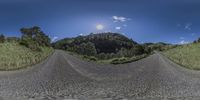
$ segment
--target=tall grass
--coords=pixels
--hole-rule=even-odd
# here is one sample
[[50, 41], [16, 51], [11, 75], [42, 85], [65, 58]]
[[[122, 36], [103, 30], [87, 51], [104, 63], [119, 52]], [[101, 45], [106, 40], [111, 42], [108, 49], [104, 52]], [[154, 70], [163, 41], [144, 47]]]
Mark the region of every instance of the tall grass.
[[97, 63], [111, 64], [116, 64], [114, 65], [118, 64], [122, 64], [129, 63], [136, 61], [137, 61], [148, 56], [147, 54], [143, 54], [143, 55], [134, 56], [130, 57], [123, 57], [117, 58], [113, 58], [106, 60], [98, 60]]
[[98, 58], [94, 56], [80, 55], [76, 53], [72, 52], [68, 52], [69, 54], [74, 55], [77, 57], [78, 57], [84, 60], [89, 61], [95, 62], [101, 64], [121, 64], [130, 63], [136, 61], [137, 61], [144, 58], [148, 56], [148, 54], [138, 55], [139, 56], [126, 57], [112, 58], [104, 60], [100, 59], [98, 59]]
[[15, 70], [23, 68], [27, 66], [29, 66], [37, 63], [43, 60], [54, 51], [53, 50], [52, 48], [45, 47], [41, 47], [41, 51], [33, 51], [28, 48], [24, 47], [17, 43], [11, 43], [7, 42], [5, 43], [0, 43], [0, 70]]
[[196, 70], [200, 70], [200, 43], [195, 43], [197, 44], [189, 44], [177, 47], [164, 52], [163, 54], [167, 56], [168, 58], [177, 63], [187, 68]]

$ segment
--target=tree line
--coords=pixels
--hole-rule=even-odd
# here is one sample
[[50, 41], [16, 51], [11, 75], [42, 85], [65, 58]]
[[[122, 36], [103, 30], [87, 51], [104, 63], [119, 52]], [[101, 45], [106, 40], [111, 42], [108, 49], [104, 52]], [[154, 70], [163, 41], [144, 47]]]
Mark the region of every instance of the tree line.
[[6, 37], [2, 34], [0, 34], [0, 43], [3, 43], [7, 41], [8, 42], [19, 42], [20, 38], [16, 37]]
[[199, 38], [192, 43], [200, 43], [200, 38]]
[[80, 36], [72, 38], [66, 38], [53, 43], [53, 47], [57, 49], [61, 49], [77, 53], [78, 54], [88, 56], [93, 56], [99, 59], [108, 59], [122, 57], [130, 57], [144, 54], [146, 52], [143, 46], [139, 44], [131, 39], [130, 39], [125, 36], [118, 33], [112, 33], [108, 32], [110, 33], [104, 33], [94, 34], [92, 33], [86, 36]]
[[0, 43], [4, 43], [5, 41], [12, 42], [10, 41], [18, 42], [22, 45], [28, 47], [26, 48], [30, 48], [32, 50], [36, 51], [40, 50], [40, 49], [41, 46], [45, 46], [50, 47], [51, 45], [51, 39], [42, 31], [40, 27], [36, 26], [29, 28], [21, 28], [20, 31], [22, 33], [21, 38], [13, 37], [8, 37], [6, 38], [2, 33], [0, 36]]

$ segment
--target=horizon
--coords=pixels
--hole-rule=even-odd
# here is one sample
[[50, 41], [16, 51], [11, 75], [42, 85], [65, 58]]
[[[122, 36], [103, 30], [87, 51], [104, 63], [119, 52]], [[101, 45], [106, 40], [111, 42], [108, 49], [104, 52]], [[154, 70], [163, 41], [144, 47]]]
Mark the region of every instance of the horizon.
[[175, 1], [171, 0], [166, 1], [160, 0], [153, 0], [150, 2], [143, 0], [117, 0], [119, 1], [111, 0], [70, 0], [67, 1], [63, 0], [58, 1], [54, 0], [42, 0], [44, 1], [36, 0], [0, 0], [0, 11], [2, 15], [0, 19], [0, 26], [1, 28], [0, 33], [6, 36], [13, 36], [20, 37], [21, 35], [19, 29], [23, 27], [28, 27], [37, 26], [41, 27], [42, 31], [48, 34], [52, 40], [56, 41], [68, 37], [73, 37], [81, 35], [85, 35], [91, 33], [99, 33], [109, 31], [119, 33], [121, 33], [139, 43], [143, 43], [150, 42], [154, 43], [158, 42], [162, 42], [174, 44], [183, 44], [187, 43], [192, 42], [197, 39], [200, 35], [199, 31], [200, 21], [198, 20], [200, 8], [198, 5], [200, 4], [200, 1], [192, 0], [179, 0]]

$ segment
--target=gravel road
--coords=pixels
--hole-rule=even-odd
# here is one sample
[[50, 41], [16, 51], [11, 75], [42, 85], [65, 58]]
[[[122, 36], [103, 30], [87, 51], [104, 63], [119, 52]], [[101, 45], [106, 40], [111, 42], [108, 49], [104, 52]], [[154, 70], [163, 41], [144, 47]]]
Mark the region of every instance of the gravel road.
[[0, 100], [49, 100], [47, 99], [58, 100], [76, 99], [85, 100], [113, 100], [111, 99], [120, 100], [129, 100], [136, 99], [141, 100], [146, 99], [150, 100], [171, 99], [186, 99], [190, 98], [194, 99], [199, 100], [200, 96], [200, 72], [196, 71], [192, 71], [181, 67], [170, 61], [158, 53], [156, 53], [146, 58], [136, 62], [125, 64], [116, 65], [104, 64], [98, 64], [91, 62], [84, 61], [66, 53], [66, 52], [60, 50], [56, 50], [54, 54], [47, 59], [41, 63], [26, 69], [21, 70], [17, 71], [5, 72], [0, 72]]

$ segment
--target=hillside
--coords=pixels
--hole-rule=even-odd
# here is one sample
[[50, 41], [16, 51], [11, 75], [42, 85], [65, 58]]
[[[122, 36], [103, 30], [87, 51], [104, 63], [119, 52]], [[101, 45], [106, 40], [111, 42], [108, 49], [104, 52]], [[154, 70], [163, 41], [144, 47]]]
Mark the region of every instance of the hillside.
[[52, 46], [56, 49], [61, 49], [76, 53], [80, 55], [93, 57], [93, 59], [104, 60], [116, 58], [127, 57], [139, 56], [145, 54], [146, 54], [142, 45], [139, 44], [131, 39], [130, 39], [125, 36], [118, 33], [100, 33], [98, 34], [92, 34], [85, 36], [80, 36], [72, 38], [66, 38], [58, 41], [52, 44]]
[[134, 41], [120, 34], [116, 33], [101, 33], [97, 34], [92, 34], [85, 36], [80, 36], [73, 38], [66, 38], [62, 40], [58, 41], [52, 45], [58, 49], [64, 49], [69, 50], [70, 47], [77, 45], [77, 46], [82, 44], [85, 43], [89, 43], [87, 42], [93, 43], [96, 49], [98, 54], [101, 53], [116, 53], [122, 48], [131, 49], [129, 48], [135, 47], [133, 46], [138, 44]]
[[15, 70], [23, 68], [37, 63], [43, 60], [48, 56], [53, 53], [53, 49], [54, 48], [50, 47], [50, 38], [37, 26], [33, 26], [35, 27], [25, 28], [21, 28], [20, 30], [22, 34], [23, 35], [19, 38], [20, 37], [7, 37], [2, 34], [0, 36], [0, 70]]
[[4, 43], [0, 43], [0, 70], [14, 70], [23, 68], [27, 66], [35, 64], [43, 60], [53, 52], [53, 49], [46, 47], [40, 47], [41, 51], [33, 51], [30, 49], [23, 46], [18, 43], [11, 43], [8, 42]]
[[166, 51], [163, 54], [165, 55], [170, 59], [175, 62], [187, 68], [196, 70], [200, 70], [200, 55], [199, 50], [200, 52], [200, 43], [191, 43], [193, 44], [188, 44], [180, 46], [177, 47]]

